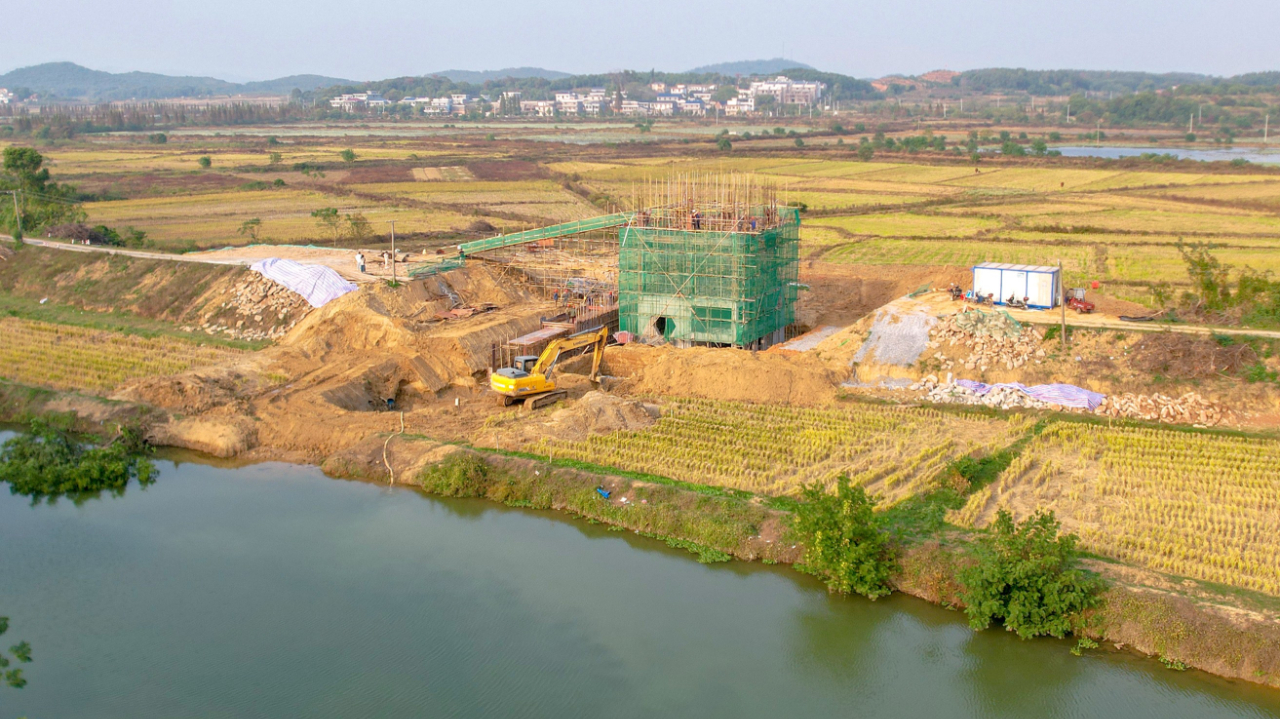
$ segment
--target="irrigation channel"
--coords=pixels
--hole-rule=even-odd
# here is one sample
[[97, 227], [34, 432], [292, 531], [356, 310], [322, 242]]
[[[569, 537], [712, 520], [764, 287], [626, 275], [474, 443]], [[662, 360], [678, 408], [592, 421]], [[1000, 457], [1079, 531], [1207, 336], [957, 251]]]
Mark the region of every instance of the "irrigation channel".
[[971, 632], [958, 614], [900, 595], [876, 602], [830, 596], [819, 584], [790, 570], [740, 562], [707, 566], [659, 542], [548, 513], [506, 508], [478, 500], [439, 501], [406, 489], [327, 479], [315, 468], [267, 463], [239, 468], [162, 460], [157, 484], [113, 497], [35, 505], [24, 498], [0, 492], [0, 613], [12, 618], [4, 646], [25, 639], [35, 648], [24, 690], [0, 688], [0, 717], [7, 719], [272, 717], [1036, 717], [1212, 718], [1280, 716], [1280, 693], [1195, 673], [1168, 671], [1152, 660], [1096, 650], [1077, 659], [1066, 641], [1022, 641], [1002, 631]]

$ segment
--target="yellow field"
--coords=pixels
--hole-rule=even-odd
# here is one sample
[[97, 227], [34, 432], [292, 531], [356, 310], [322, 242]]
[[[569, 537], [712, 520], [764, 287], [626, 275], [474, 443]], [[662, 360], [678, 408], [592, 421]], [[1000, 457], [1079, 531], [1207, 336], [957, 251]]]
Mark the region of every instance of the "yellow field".
[[129, 380], [143, 377], [173, 374], [198, 366], [225, 362], [239, 353], [234, 350], [170, 338], [149, 338], [115, 332], [39, 322], [8, 317], [0, 319], [0, 334], [5, 338], [0, 344], [0, 376], [18, 383], [55, 388], [108, 392]]
[[859, 484], [890, 502], [933, 487], [949, 462], [976, 449], [1005, 444], [1026, 426], [1021, 418], [1005, 420], [944, 415], [934, 410], [866, 406], [814, 409], [683, 399], [666, 402], [662, 419], [648, 430], [593, 436], [584, 442], [545, 440], [528, 448], [533, 452], [695, 482], [772, 495], [794, 495], [805, 482], [830, 482], [845, 472]]
[[[731, 153], [713, 158], [663, 157], [577, 160], [557, 154], [542, 165], [553, 177], [503, 181], [472, 178], [467, 162], [504, 160], [503, 149], [359, 134], [348, 137], [296, 138], [269, 147], [264, 138], [177, 136], [161, 147], [105, 139], [48, 151], [57, 178], [98, 182], [123, 199], [85, 203], [90, 222], [141, 229], [163, 245], [195, 242], [205, 247], [249, 242], [236, 231], [245, 220], [260, 218], [259, 237], [266, 241], [327, 243], [332, 239], [309, 215], [316, 209], [335, 206], [342, 214], [360, 212], [383, 234], [393, 219], [402, 233], [464, 233], [479, 219], [503, 232], [588, 217], [634, 197], [639, 186], [678, 173], [755, 172], [775, 183], [783, 201], [806, 205], [801, 237], [805, 247], [827, 249], [827, 261], [879, 264], [971, 264], [987, 260], [1047, 265], [1061, 258], [1075, 279], [1187, 283], [1185, 268], [1175, 248], [1178, 240], [1213, 242], [1222, 261], [1259, 270], [1280, 270], [1280, 178], [1264, 171], [1229, 173], [1118, 170], [1047, 166], [941, 165], [827, 159], [809, 156], [743, 157]], [[565, 176], [609, 200], [597, 206], [561, 185]], [[288, 186], [265, 191], [234, 190], [234, 186], [280, 179]], [[325, 176], [305, 176], [291, 169], [298, 162], [326, 165]], [[198, 170], [194, 160], [205, 153], [214, 158], [211, 170]], [[384, 162], [417, 157], [422, 165], [386, 167]], [[350, 166], [338, 154], [350, 146], [359, 158]], [[1142, 285], [1126, 285], [1123, 291], [1143, 300]], [[271, 151], [281, 154], [281, 162], [266, 172], [268, 160]], [[448, 155], [445, 168], [432, 167], [431, 157]]]
[[1116, 429], [1060, 423], [1047, 428], [995, 482], [971, 496], [965, 507], [952, 514], [953, 521], [984, 527], [1001, 507], [1023, 516], [1040, 507], [1053, 509], [1068, 528], [1079, 533], [1088, 550], [1159, 571], [1280, 595], [1280, 441], [1217, 437], [1153, 429]]

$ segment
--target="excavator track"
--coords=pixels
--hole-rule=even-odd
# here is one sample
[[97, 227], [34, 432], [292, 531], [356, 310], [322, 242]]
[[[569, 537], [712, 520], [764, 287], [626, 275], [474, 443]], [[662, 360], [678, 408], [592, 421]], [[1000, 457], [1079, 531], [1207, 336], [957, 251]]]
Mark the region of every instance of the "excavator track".
[[551, 405], [563, 399], [567, 396], [567, 391], [563, 390], [556, 390], [528, 397], [523, 400], [523, 406], [526, 411], [533, 411]]

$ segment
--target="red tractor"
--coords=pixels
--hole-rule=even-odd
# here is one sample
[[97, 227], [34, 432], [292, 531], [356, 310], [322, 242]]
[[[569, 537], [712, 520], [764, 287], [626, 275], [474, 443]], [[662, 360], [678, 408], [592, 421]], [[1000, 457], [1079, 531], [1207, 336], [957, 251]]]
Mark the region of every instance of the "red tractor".
[[1080, 314], [1088, 314], [1094, 311], [1096, 307], [1094, 303], [1090, 302], [1085, 299], [1086, 290], [1083, 288], [1074, 288], [1070, 291], [1066, 304], [1068, 308], [1073, 310]]

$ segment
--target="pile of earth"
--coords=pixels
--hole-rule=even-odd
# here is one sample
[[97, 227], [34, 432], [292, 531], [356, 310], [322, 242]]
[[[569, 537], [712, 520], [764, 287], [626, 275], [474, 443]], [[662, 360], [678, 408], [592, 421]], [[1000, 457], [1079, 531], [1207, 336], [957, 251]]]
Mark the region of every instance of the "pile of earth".
[[806, 406], [826, 405], [836, 400], [838, 375], [817, 359], [804, 355], [798, 357], [725, 348], [663, 349], [635, 376], [628, 389], [637, 395], [659, 395], [697, 397], [706, 399]]

